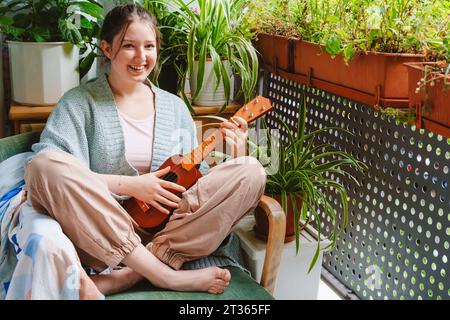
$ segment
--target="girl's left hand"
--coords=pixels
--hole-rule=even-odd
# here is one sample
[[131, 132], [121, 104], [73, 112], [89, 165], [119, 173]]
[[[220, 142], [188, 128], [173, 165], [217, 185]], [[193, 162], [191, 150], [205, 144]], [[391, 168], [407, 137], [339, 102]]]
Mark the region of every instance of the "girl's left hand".
[[231, 157], [233, 158], [246, 155], [247, 140], [248, 134], [248, 125], [246, 121], [242, 118], [238, 116], [234, 116], [236, 117], [232, 117], [239, 125], [239, 127], [230, 121], [226, 121], [221, 123], [219, 128], [223, 135], [226, 142], [231, 148]]

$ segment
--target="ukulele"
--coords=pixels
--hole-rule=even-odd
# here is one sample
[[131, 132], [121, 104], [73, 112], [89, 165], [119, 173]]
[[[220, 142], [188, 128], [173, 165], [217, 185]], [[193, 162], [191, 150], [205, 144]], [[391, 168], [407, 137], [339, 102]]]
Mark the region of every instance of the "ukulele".
[[[206, 157], [223, 139], [222, 132], [218, 129], [188, 154], [182, 155], [180, 154], [171, 156], [160, 166], [158, 170], [163, 169], [168, 166], [172, 167], [169, 172], [160, 178], [161, 179], [179, 184], [187, 190], [197, 182], [202, 175], [198, 169], [201, 163]], [[168, 221], [175, 208], [170, 207], [160, 204], [169, 211], [169, 214], [160, 211], [145, 202], [133, 197], [124, 201], [122, 205], [125, 209], [140, 227], [152, 233], [162, 230]], [[239, 116], [249, 123], [265, 114], [272, 108], [269, 99], [258, 96], [239, 109], [233, 116]], [[168, 188], [167, 190], [181, 198], [182, 192]], [[239, 127], [239, 125], [232, 117], [227, 121], [231, 121]]]

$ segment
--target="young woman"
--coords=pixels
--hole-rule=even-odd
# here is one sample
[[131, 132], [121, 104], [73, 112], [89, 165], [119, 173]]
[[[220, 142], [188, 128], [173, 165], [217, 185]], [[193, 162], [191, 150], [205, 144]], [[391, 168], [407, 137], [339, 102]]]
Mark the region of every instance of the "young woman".
[[[64, 95], [51, 115], [38, 143], [32, 147], [35, 155], [26, 167], [25, 174], [28, 201], [36, 209], [56, 219], [76, 248], [82, 263], [99, 271], [122, 264], [128, 266], [108, 274], [90, 277], [100, 292], [108, 294], [124, 290], [145, 278], [158, 287], [182, 291], [205, 291], [217, 294], [223, 292], [229, 283], [231, 275], [227, 269], [212, 267], [199, 270], [180, 270], [183, 263], [209, 255], [216, 250], [242, 216], [256, 206], [264, 191], [265, 171], [256, 159], [245, 156], [238, 157], [209, 169], [204, 162], [199, 169], [204, 175], [190, 190], [161, 178], [170, 169], [157, 170], [170, 155], [190, 152], [196, 145], [196, 128], [188, 110], [180, 98], [156, 87], [146, 79], [158, 60], [160, 37], [154, 18], [144, 9], [136, 6], [127, 5], [114, 8], [105, 18], [101, 34], [101, 47], [111, 66], [109, 74], [102, 74], [94, 81], [71, 90]], [[164, 229], [153, 235], [140, 228], [122, 207], [119, 201], [131, 196], [142, 200], [163, 211], [168, 212], [161, 204], [175, 209]], [[247, 125], [243, 119], [236, 117], [239, 127], [229, 122], [222, 123], [221, 130], [228, 145], [239, 151], [246, 147]], [[182, 191], [182, 198], [178, 197], [167, 189]]]

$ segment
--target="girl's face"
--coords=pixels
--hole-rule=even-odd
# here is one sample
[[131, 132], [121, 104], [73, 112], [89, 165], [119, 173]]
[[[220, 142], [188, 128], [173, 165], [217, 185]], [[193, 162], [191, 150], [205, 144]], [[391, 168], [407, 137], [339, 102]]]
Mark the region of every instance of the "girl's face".
[[147, 22], [137, 21], [133, 21], [129, 26], [121, 44], [120, 43], [121, 34], [116, 35], [113, 40], [112, 46], [104, 40], [100, 43], [105, 55], [111, 60], [111, 73], [118, 77], [121, 81], [134, 82], [144, 82], [147, 77], [155, 66], [157, 59], [157, 49], [156, 36], [152, 27]]

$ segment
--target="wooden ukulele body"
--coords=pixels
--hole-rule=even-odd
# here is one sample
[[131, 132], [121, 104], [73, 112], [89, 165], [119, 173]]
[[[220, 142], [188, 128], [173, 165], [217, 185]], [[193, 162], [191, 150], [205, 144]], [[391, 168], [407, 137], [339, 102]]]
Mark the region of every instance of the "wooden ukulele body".
[[[156, 232], [162, 229], [168, 221], [170, 216], [175, 209], [167, 206], [160, 204], [171, 212], [166, 214], [150, 206], [145, 202], [132, 197], [131, 199], [124, 201], [123, 206], [130, 215], [138, 224], [141, 227], [152, 233]], [[202, 175], [198, 169], [198, 165], [194, 166], [188, 170], [187, 170], [181, 165], [182, 155], [174, 155], [166, 160], [157, 170], [161, 170], [169, 166], [171, 167], [170, 171], [165, 175], [161, 179], [176, 183], [186, 188], [186, 191], [195, 184]], [[169, 188], [166, 189], [181, 198], [182, 193]]]

